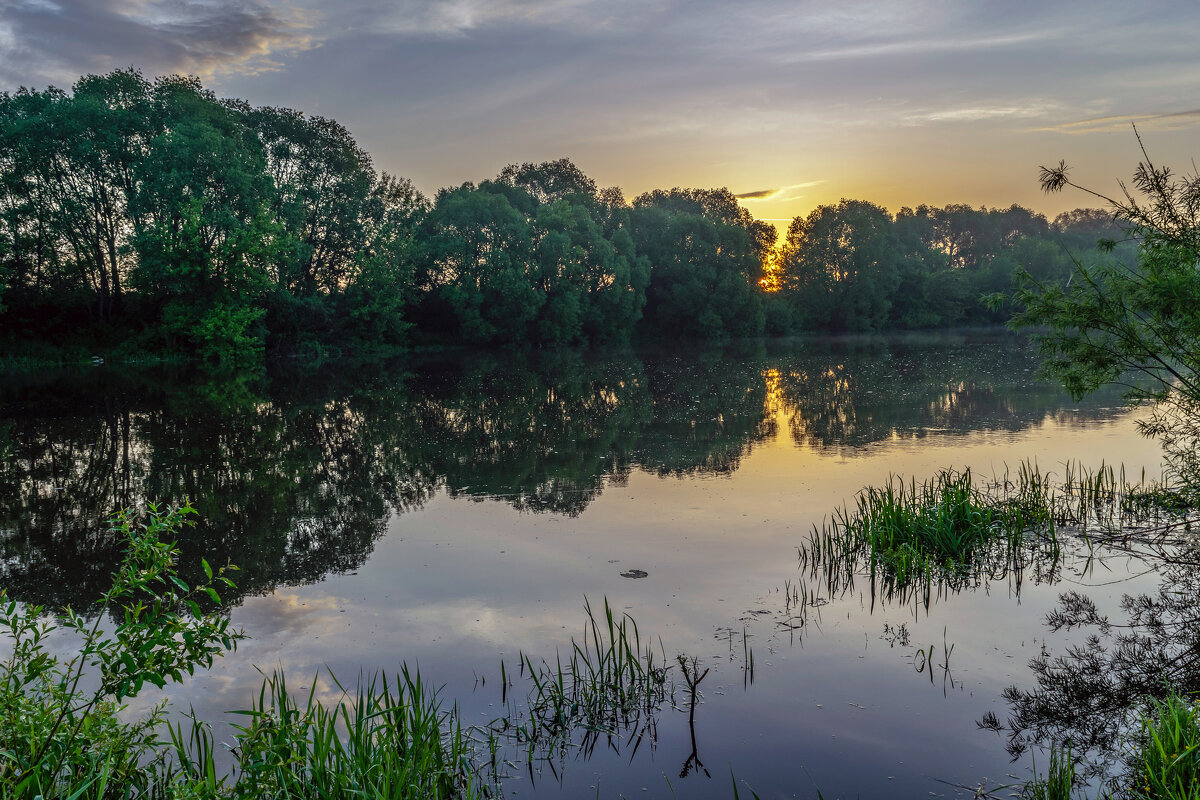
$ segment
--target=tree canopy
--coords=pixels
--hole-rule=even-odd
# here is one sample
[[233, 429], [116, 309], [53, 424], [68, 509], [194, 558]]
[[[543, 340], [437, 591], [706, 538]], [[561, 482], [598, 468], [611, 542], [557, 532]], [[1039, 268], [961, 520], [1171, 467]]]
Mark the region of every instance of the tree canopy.
[[628, 202], [619, 187], [602, 188], [569, 159], [507, 165], [492, 179], [442, 189], [428, 200], [407, 179], [379, 172], [348, 129], [328, 118], [218, 97], [191, 76], [146, 78], [133, 69], [81, 77], [69, 91], [21, 89], [0, 97], [0, 346], [181, 355], [221, 363], [258, 359], [262, 354], [451, 343], [538, 346], [575, 345], [643, 338], [721, 339], [802, 332], [931, 327], [1004, 321], [1015, 307], [1010, 299], [989, 307], [980, 298], [1010, 291], [1015, 270], [1046, 286], [1066, 287], [1074, 254], [1109, 264], [1123, 254], [1095, 251], [1096, 240], [1123, 238], [1110, 213], [1082, 208], [1051, 221], [1025, 208], [918, 207], [895, 214], [867, 201], [846, 199], [793, 220], [780, 244], [773, 225], [755, 218], [727, 188], [656, 188]]

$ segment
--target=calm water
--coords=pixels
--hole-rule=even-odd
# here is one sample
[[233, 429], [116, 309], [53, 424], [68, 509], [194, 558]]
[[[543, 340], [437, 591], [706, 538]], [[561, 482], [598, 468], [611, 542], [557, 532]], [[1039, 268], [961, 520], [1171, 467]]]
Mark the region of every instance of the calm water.
[[[968, 467], [991, 476], [1028, 459], [1051, 471], [1068, 459], [1115, 462], [1158, 476], [1160, 451], [1135, 433], [1134, 417], [1111, 392], [1076, 402], [1034, 377], [1037, 360], [1029, 345], [1002, 333], [836, 339], [597, 355], [475, 353], [307, 369], [294, 365], [229, 381], [158, 370], [126, 373], [106, 368], [5, 379], [0, 388], [0, 584], [24, 601], [80, 607], [99, 593], [119, 554], [103, 520], [117, 506], [191, 498], [203, 516], [183, 545], [185, 573], [201, 558], [242, 566], [232, 619], [253, 638], [214, 669], [167, 695], [212, 720], [248, 703], [263, 670], [282, 666], [298, 689], [326, 666], [344, 678], [413, 664], [472, 720], [487, 723], [500, 711], [499, 664], [523, 652], [550, 659], [583, 630], [585, 598], [626, 612], [672, 656], [686, 652], [711, 669], [695, 721], [695, 752], [685, 713], [664, 707], [655, 738], [633, 751], [623, 740], [514, 774], [505, 789], [512, 796], [615, 797], [729, 797], [731, 772], [764, 797], [896, 797], [955, 796], [954, 783], [993, 786], [1028, 777], [1029, 755], [1011, 763], [1003, 738], [976, 725], [989, 710], [1005, 718], [1004, 687], [1033, 683], [1027, 661], [1043, 647], [1060, 651], [1069, 638], [1049, 634], [1043, 619], [1063, 590], [1088, 591], [1102, 608], [1116, 608], [1121, 592], [1154, 587], [1142, 564], [1123, 558], [995, 577], [915, 603], [872, 597], [869, 584], [831, 593], [820, 575], [801, 570], [796, 553], [814, 524], [861, 489], [896, 474], [924, 478], [943, 466]], [[818, 599], [799, 626], [783, 594], [802, 582]], [[743, 631], [756, 657], [752, 683], [743, 667]], [[932, 644], [935, 669], [919, 670]]]

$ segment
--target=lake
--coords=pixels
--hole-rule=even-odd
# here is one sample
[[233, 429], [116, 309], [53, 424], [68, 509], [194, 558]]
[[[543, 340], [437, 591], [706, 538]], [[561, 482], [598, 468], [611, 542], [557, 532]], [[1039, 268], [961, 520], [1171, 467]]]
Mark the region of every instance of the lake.
[[[1029, 661], [1044, 649], [1057, 653], [1083, 634], [1049, 631], [1044, 620], [1065, 590], [1084, 592], [1114, 615], [1124, 592], [1153, 590], [1158, 576], [1137, 558], [1115, 555], [1087, 561], [1070, 545], [1063, 563], [1003, 571], [914, 598], [887, 598], [865, 581], [839, 587], [798, 556], [812, 529], [865, 486], [885, 484], [892, 475], [923, 480], [945, 466], [997, 478], [1027, 460], [1060, 475], [1066, 461], [1120, 463], [1130, 475], [1160, 476], [1161, 450], [1134, 430], [1137, 416], [1110, 390], [1077, 402], [1036, 377], [1037, 354], [1027, 341], [1001, 331], [809, 339], [609, 352], [459, 352], [417, 355], [381, 363], [273, 364], [260, 373], [221, 377], [177, 367], [79, 369], [4, 376], [0, 388], [0, 583], [21, 601], [84, 607], [99, 594], [120, 554], [104, 520], [116, 507], [192, 499], [200, 522], [181, 543], [184, 577], [199, 575], [199, 560], [240, 565], [230, 615], [251, 639], [204, 674], [166, 692], [172, 704], [218, 722], [249, 703], [264, 671], [282, 667], [298, 691], [327, 668], [344, 681], [408, 663], [470, 722], [488, 723], [501, 712], [500, 663], [512, 669], [521, 653], [551, 662], [583, 635], [586, 602], [628, 614], [671, 664], [681, 652], [709, 671], [690, 729], [684, 696], [666, 703], [641, 738], [604, 736], [588, 754], [574, 748], [527, 766], [514, 751], [504, 794], [519, 797], [732, 797], [731, 776], [764, 798], [956, 796], [1029, 778], [1030, 752], [1011, 760], [1005, 737], [978, 725], [988, 712], [1007, 718], [1006, 687], [1033, 685]], [[318, 693], [336, 696], [324, 677]]]

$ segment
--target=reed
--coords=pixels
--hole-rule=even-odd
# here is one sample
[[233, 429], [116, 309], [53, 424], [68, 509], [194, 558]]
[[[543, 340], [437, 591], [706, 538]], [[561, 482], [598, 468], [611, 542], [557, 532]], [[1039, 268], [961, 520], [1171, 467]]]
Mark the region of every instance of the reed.
[[1200, 706], [1172, 690], [1163, 701], [1153, 701], [1148, 711], [1141, 718], [1141, 743], [1130, 775], [1133, 784], [1130, 788], [1131, 796], [1148, 800], [1200, 800]]
[[1036, 760], [1033, 766], [1034, 778], [1025, 784], [1020, 795], [1023, 800], [1071, 800], [1075, 779], [1075, 767], [1072, 750], [1069, 746], [1064, 748], [1051, 748], [1048, 771], [1044, 777], [1037, 774]]
[[[807, 543], [799, 548], [801, 567], [823, 577], [826, 590], [833, 596], [853, 589], [856, 577], [869, 577], [872, 593], [891, 599], [928, 598], [933, 590], [954, 590], [989, 577], [1014, 574], [1019, 588], [1025, 568], [1036, 563], [1043, 579], [1057, 569], [1061, 555], [1060, 533], [1065, 531], [1091, 547], [1101, 544], [1138, 548], [1160, 548], [1188, 537], [1199, 518], [1187, 492], [1139, 477], [1135, 482], [1124, 471], [1102, 463], [1098, 469], [1087, 469], [1075, 462], [1064, 463], [1062, 480], [1028, 462], [989, 480], [977, 480], [970, 470], [942, 470], [921, 484], [892, 477], [884, 487], [867, 487], [856, 496], [853, 506], [842, 506], [811, 532]], [[804, 597], [788, 584], [784, 610], [791, 615], [796, 606], [803, 621]]]
[[284, 675], [277, 671], [265, 679], [256, 702], [242, 714], [248, 722], [236, 728], [235, 758], [239, 789], [248, 790], [252, 796], [325, 798], [359, 796], [396, 799], [472, 797], [478, 795], [469, 745], [455, 710], [442, 711], [437, 698], [417, 674], [404, 667], [394, 680], [378, 675], [364, 679], [350, 692], [330, 673], [329, 678], [341, 693], [340, 699], [330, 705], [317, 701], [315, 680], [302, 706], [288, 691]]
[[571, 639], [571, 650], [565, 661], [560, 655], [553, 664], [545, 660], [536, 663], [525, 653], [519, 654], [520, 670], [531, 684], [522, 710], [509, 706], [507, 715], [492, 726], [525, 746], [530, 758], [575, 746], [588, 753], [600, 739], [625, 734], [636, 748], [646, 734], [653, 734], [657, 711], [669, 694], [667, 658], [660, 642], [657, 652], [649, 641], [643, 642], [637, 623], [628, 615], [617, 616], [605, 597], [602, 616], [597, 614], [585, 598], [586, 622], [581, 640]]
[[[853, 570], [865, 559], [867, 572], [873, 577], [880, 576], [899, 586], [940, 573], [954, 573], [968, 568], [999, 541], [1009, 559], [1021, 549], [1027, 533], [1042, 521], [1039, 516], [1030, 512], [1025, 502], [998, 502], [975, 485], [970, 471], [944, 470], [920, 484], [894, 478], [882, 488], [869, 487], [857, 495], [854, 508], [842, 507], [819, 529], [814, 529], [807, 548], [801, 550], [801, 559]], [[1038, 490], [1035, 484], [1026, 484], [1030, 494]]]

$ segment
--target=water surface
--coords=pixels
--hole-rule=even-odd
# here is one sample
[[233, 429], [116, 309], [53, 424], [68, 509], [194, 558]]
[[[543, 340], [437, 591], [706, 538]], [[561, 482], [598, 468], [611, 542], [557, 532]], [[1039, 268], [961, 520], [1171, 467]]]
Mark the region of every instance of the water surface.
[[[585, 599], [629, 613], [670, 658], [685, 652], [710, 668], [692, 739], [684, 712], [665, 706], [654, 739], [634, 750], [623, 740], [513, 774], [505, 793], [523, 796], [602, 796], [730, 797], [730, 772], [765, 797], [956, 795], [952, 784], [1008, 783], [1028, 776], [1028, 755], [1011, 763], [1003, 738], [976, 725], [989, 710], [1005, 716], [1004, 687], [1032, 683], [1027, 663], [1043, 646], [1061, 650], [1069, 636], [1048, 634], [1043, 618], [1065, 588], [1086, 590], [1106, 609], [1125, 591], [1154, 584], [1139, 562], [1117, 558], [996, 576], [910, 602], [874, 596], [865, 581], [839, 592], [799, 565], [797, 550], [812, 528], [864, 486], [953, 466], [995, 476], [1027, 459], [1053, 471], [1067, 460], [1122, 462], [1128, 471], [1159, 474], [1160, 451], [1134, 431], [1135, 416], [1112, 392], [1077, 402], [1035, 377], [1037, 358], [1029, 344], [1005, 333], [856, 337], [593, 354], [476, 352], [416, 356], [382, 364], [274, 365], [261, 375], [205, 376], [192, 371], [95, 369], [6, 378], [0, 389], [0, 583], [21, 601], [83, 607], [100, 592], [120, 553], [104, 519], [116, 507], [192, 499], [202, 521], [182, 543], [184, 572], [196, 576], [200, 557], [241, 566], [231, 617], [253, 638], [211, 670], [167, 695], [213, 721], [248, 703], [263, 670], [282, 666], [298, 689], [326, 667], [343, 677], [416, 665], [468, 719], [485, 723], [500, 713], [499, 664], [523, 652], [551, 660], [583, 631]], [[802, 583], [817, 599], [799, 625], [784, 591]], [[745, 670], [743, 636], [756, 655], [752, 682]]]

